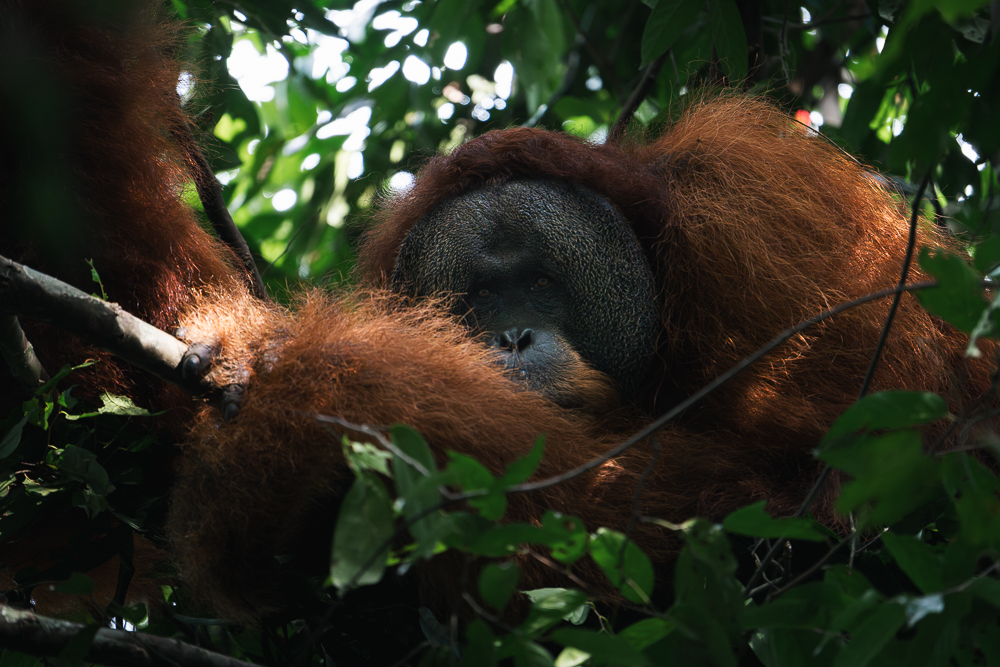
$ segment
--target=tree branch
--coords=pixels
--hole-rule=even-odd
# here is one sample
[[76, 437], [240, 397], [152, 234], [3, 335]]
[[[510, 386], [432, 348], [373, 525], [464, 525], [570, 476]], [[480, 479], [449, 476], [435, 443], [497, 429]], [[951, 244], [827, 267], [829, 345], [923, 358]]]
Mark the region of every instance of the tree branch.
[[656, 80], [670, 51], [669, 50], [649, 64], [641, 79], [625, 104], [622, 110], [608, 134], [607, 143], [614, 144], [619, 142], [624, 135], [628, 125], [638, 108], [648, 95], [653, 84]]
[[0, 316], [24, 315], [72, 333], [131, 364], [181, 388], [193, 395], [205, 395], [214, 389], [199, 378], [185, 377], [181, 370], [181, 363], [188, 346], [183, 342], [124, 311], [121, 307], [89, 295], [65, 283], [0, 256]]
[[21, 328], [16, 316], [12, 315], [0, 315], [0, 352], [13, 376], [29, 395], [49, 380], [49, 375], [43, 367], [34, 352], [33, 348]]
[[189, 127], [185, 124], [172, 130], [173, 137], [184, 149], [190, 161], [194, 174], [196, 187], [205, 212], [217, 235], [234, 253], [244, 267], [247, 286], [256, 297], [266, 301], [268, 296], [261, 276], [247, 244], [228, 211], [223, 194], [222, 187], [194, 138]]
[[[193, 646], [172, 638], [101, 628], [96, 631], [83, 657], [87, 661], [97, 662], [110, 667], [136, 667], [151, 666], [160, 667], [182, 665], [189, 667], [250, 667], [250, 663]], [[33, 612], [0, 605], [0, 646], [35, 656], [56, 657], [88, 626], [76, 623], [36, 616]]]

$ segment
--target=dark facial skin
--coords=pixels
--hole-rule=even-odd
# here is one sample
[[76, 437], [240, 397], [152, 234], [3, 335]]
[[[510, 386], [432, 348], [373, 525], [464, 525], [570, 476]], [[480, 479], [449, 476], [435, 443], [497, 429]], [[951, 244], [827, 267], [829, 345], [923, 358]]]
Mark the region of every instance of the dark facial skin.
[[629, 399], [641, 383], [659, 331], [659, 310], [652, 276], [638, 242], [625, 219], [605, 199], [582, 187], [558, 182], [529, 180], [509, 182], [467, 193], [438, 205], [414, 227], [402, 245], [393, 280], [398, 289], [419, 297], [448, 293], [460, 295], [453, 311], [494, 350], [515, 378], [525, 382], [528, 388], [556, 398], [564, 394], [571, 368], [581, 360], [611, 377], [623, 398]]
[[474, 331], [481, 332], [483, 341], [494, 350], [516, 377], [523, 379], [532, 389], [542, 391], [548, 385], [556, 381], [559, 370], [571, 361], [571, 348], [566, 342], [564, 331], [572, 320], [570, 300], [565, 286], [547, 274], [533, 252], [511, 238], [510, 247], [500, 249], [496, 256], [479, 258], [476, 277], [454, 310]]

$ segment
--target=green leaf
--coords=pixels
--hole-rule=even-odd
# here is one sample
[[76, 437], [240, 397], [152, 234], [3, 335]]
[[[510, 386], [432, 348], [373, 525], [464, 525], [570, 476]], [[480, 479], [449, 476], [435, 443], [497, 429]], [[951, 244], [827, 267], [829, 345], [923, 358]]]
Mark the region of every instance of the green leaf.
[[399, 458], [400, 463], [409, 467], [412, 472], [406, 473], [404, 482], [397, 477], [397, 484], [404, 483], [412, 486], [419, 483], [420, 479], [415, 477], [415, 475], [425, 478], [435, 472], [436, 468], [433, 456], [424, 438], [415, 430], [408, 426], [397, 424], [390, 429], [390, 433], [393, 444], [423, 470], [417, 468]]
[[840, 639], [820, 646], [823, 635], [819, 634], [815, 628], [806, 629], [788, 628], [767, 628], [754, 633], [750, 641], [750, 645], [756, 655], [766, 667], [783, 667], [789, 665], [807, 665], [811, 667], [830, 667], [835, 656], [846, 642]]
[[[977, 558], [972, 552], [982, 549], [997, 550], [1000, 546], [1000, 480], [985, 465], [973, 458], [961, 453], [953, 453], [944, 457], [942, 463], [942, 476], [947, 493], [951, 496], [958, 524], [958, 538], [950, 541], [946, 550], [945, 564], [964, 550], [969, 550], [961, 559]], [[949, 583], [972, 575], [971, 567], [968, 571], [956, 572], [954, 578], [950, 578]]]
[[681, 635], [698, 641], [711, 658], [711, 662], [706, 661], [693, 664], [713, 664], [725, 667], [736, 667], [737, 663], [730, 637], [722, 623], [709, 611], [691, 604], [682, 603], [674, 606], [670, 611], [670, 616], [677, 624], [677, 631], [668, 635], [667, 640]]
[[466, 548], [473, 553], [488, 556], [497, 557], [515, 553], [521, 544], [538, 544], [550, 547], [553, 553], [553, 557], [561, 562], [569, 564], [579, 559], [585, 551], [589, 539], [583, 523], [578, 517], [566, 516], [550, 510], [543, 515], [541, 526], [515, 522], [492, 527], [480, 535], [474, 537]]
[[42, 658], [26, 654], [13, 651], [12, 649], [7, 648], [0, 652], [0, 667], [48, 667], [50, 663]]
[[6, 458], [13, 454], [20, 443], [20, 438], [24, 427], [35, 412], [34, 408], [33, 410], [27, 413], [6, 433], [0, 443], [0, 459]]
[[933, 548], [913, 536], [896, 534], [891, 532], [887, 532], [882, 535], [883, 542], [899, 566], [924, 594], [942, 590], [944, 586], [942, 579], [942, 571], [943, 559]]
[[89, 595], [94, 589], [94, 581], [84, 574], [79, 572], [74, 572], [70, 578], [55, 585], [55, 592], [71, 595]]
[[590, 654], [586, 652], [571, 646], [568, 646], [563, 648], [555, 660], [555, 667], [577, 667], [588, 664], [591, 658]]
[[59, 653], [56, 663], [57, 667], [75, 667], [82, 663], [83, 659], [90, 647], [97, 632], [101, 628], [100, 624], [94, 623], [83, 626], [73, 637]]
[[969, 335], [969, 341], [966, 350], [966, 356], [978, 358], [982, 354], [978, 348], [977, 343], [980, 338], [992, 337], [996, 337], [997, 331], [997, 326], [996, 322], [997, 314], [1000, 310], [1000, 294], [996, 294], [988, 305], [983, 311], [978, 321]]
[[938, 9], [947, 21], [952, 22], [971, 15], [978, 9], [989, 5], [989, 0], [950, 0], [946, 2], [941, 2], [934, 0], [915, 0], [907, 5], [906, 16], [906, 25], [915, 20], [922, 15]]
[[[421, 435], [409, 427], [398, 425], [391, 428], [392, 441], [410, 460], [413, 464], [396, 455], [392, 460], [393, 475], [398, 496], [403, 501], [402, 512], [407, 519], [412, 519], [440, 503], [441, 497], [434, 474], [436, 469], [432, 453]], [[410, 531], [418, 544], [418, 556], [428, 558], [435, 553], [438, 542], [446, 528], [442, 513], [431, 513], [410, 525]]]
[[462, 653], [463, 664], [490, 667], [496, 665], [495, 637], [487, 624], [482, 619], [477, 619], [470, 622], [466, 630], [466, 644]]
[[[493, 522], [485, 519], [476, 513], [456, 511], [447, 515], [451, 530], [442, 538], [447, 546], [472, 552], [471, 546], [478, 541], [488, 537], [492, 531], [497, 529], [497, 525]], [[502, 556], [509, 552], [504, 551], [496, 556]]]
[[58, 395], [57, 403], [64, 408], [71, 409], [78, 403], [77, 399], [72, 396], [71, 393], [76, 386], [67, 389]]
[[919, 301], [929, 312], [941, 318], [967, 334], [974, 330], [986, 305], [979, 277], [962, 258], [939, 249], [932, 251], [925, 248], [921, 250], [919, 262], [921, 267], [938, 281], [938, 287], [921, 290], [918, 294]]
[[673, 621], [666, 619], [651, 617], [639, 621], [625, 628], [618, 633], [618, 637], [627, 642], [634, 647], [641, 650], [653, 645], [668, 635], [676, 629], [676, 625]]
[[847, 646], [839, 654], [834, 662], [835, 667], [864, 667], [871, 662], [886, 645], [894, 638], [896, 633], [905, 623], [905, 609], [897, 604], [881, 604], [856, 627], [852, 629], [851, 638]]
[[621, 590], [625, 598], [633, 602], [642, 603], [648, 602], [653, 590], [654, 580], [654, 573], [652, 565], [647, 557], [632, 540], [627, 539], [625, 535], [619, 532], [604, 528], [600, 528], [592, 539], [590, 545], [590, 552], [593, 559], [602, 569], [610, 581]]
[[483, 568], [479, 578], [479, 591], [483, 600], [491, 605], [498, 612], [502, 612], [508, 601], [515, 590], [520, 579], [520, 571], [516, 564], [512, 562], [490, 563]]
[[542, 530], [545, 544], [550, 547], [554, 559], [565, 564], [572, 564], [585, 555], [588, 546], [589, 536], [582, 520], [577, 517], [569, 516], [550, 510], [542, 516]]
[[833, 616], [846, 607], [847, 601], [838, 586], [828, 582], [815, 582], [795, 587], [778, 598], [762, 606], [751, 606], [746, 608], [740, 619], [741, 626], [746, 629], [773, 628], [825, 628], [830, 626]]
[[648, 64], [669, 50], [677, 40], [694, 22], [699, 13], [704, 6], [704, 2], [697, 0], [659, 0], [653, 8], [644, 28], [641, 44], [641, 64]]
[[874, 590], [870, 581], [860, 572], [854, 568], [850, 568], [845, 565], [837, 564], [828, 568], [824, 576], [824, 582], [831, 584], [850, 600], [857, 600], [865, 597]]
[[[988, 624], [984, 627], [973, 630], [973, 638], [976, 646], [983, 654], [986, 659], [986, 664], [990, 667], [996, 667], [1000, 666], [1000, 633], [996, 632], [995, 624]], [[958, 664], [972, 664], [971, 660]]]
[[104, 393], [100, 397], [102, 402], [102, 406], [98, 412], [102, 414], [112, 414], [126, 416], [150, 416], [152, 413], [145, 409], [135, 405], [130, 398], [108, 393]]
[[472, 553], [492, 557], [499, 557], [509, 555], [516, 552], [521, 543], [544, 543], [542, 536], [542, 529], [528, 524], [515, 522], [494, 527], [468, 545], [468, 550]]
[[58, 470], [72, 479], [86, 483], [94, 494], [101, 495], [106, 495], [114, 491], [114, 486], [110, 483], [108, 473], [98, 462], [95, 454], [81, 447], [68, 445], [64, 450], [53, 450], [47, 458]]
[[89, 488], [73, 491], [71, 498], [71, 504], [75, 507], [83, 508], [89, 517], [93, 518], [108, 508], [108, 502], [106, 496], [93, 493]]
[[742, 80], [746, 76], [748, 59], [748, 44], [739, 9], [735, 0], [709, 0], [712, 35], [720, 63], [732, 81], [737, 82]]
[[881, 436], [861, 435], [848, 444], [842, 443], [819, 452], [819, 457], [833, 466], [850, 473], [854, 478], [843, 487], [837, 506], [840, 512], [853, 511], [868, 503], [873, 503], [866, 525], [890, 525], [921, 505], [930, 494], [939, 477], [938, 467], [923, 452], [923, 436], [918, 430], [895, 431]]
[[986, 273], [1000, 264], [1000, 235], [992, 235], [984, 241], [976, 245], [973, 251], [973, 266], [981, 273]]
[[504, 637], [501, 647], [497, 654], [497, 659], [512, 658], [515, 667], [555, 667], [551, 654], [543, 647], [537, 643], [526, 638], [512, 634]]
[[800, 518], [785, 518], [777, 519], [770, 516], [765, 509], [766, 501], [760, 501], [736, 511], [727, 516], [723, 523], [723, 528], [729, 532], [756, 537], [796, 539], [812, 541], [822, 541], [826, 539], [826, 534], [817, 528], [810, 519]]
[[78, 370], [92, 366], [96, 363], [92, 359], [75, 366], [65, 365], [41, 387], [36, 390], [34, 394], [37, 397], [47, 396], [56, 386], [60, 382], [71, 373]]
[[642, 667], [650, 663], [641, 651], [622, 639], [605, 633], [575, 628], [561, 628], [552, 632], [550, 636], [552, 640], [565, 646], [571, 646], [590, 654], [595, 664], [618, 665], [625, 667]]
[[507, 488], [514, 485], [520, 484], [527, 480], [536, 470], [543, 456], [545, 444], [545, 438], [544, 434], [537, 438], [530, 452], [525, 456], [516, 460], [508, 466], [499, 483], [501, 488]]
[[948, 410], [947, 403], [938, 395], [926, 392], [900, 391], [886, 391], [868, 395], [855, 403], [839, 417], [824, 438], [820, 448], [828, 446], [839, 436], [863, 430], [897, 429], [928, 424], [946, 417]]
[[[703, 567], [703, 574], [711, 574], [714, 580], [734, 582], [732, 578], [736, 571], [737, 564], [732, 552], [729, 540], [720, 525], [700, 519], [687, 521], [684, 526], [684, 535], [686, 542], [684, 551], [688, 553], [694, 561], [696, 566]], [[742, 593], [738, 596], [742, 601]]]
[[585, 99], [571, 95], [567, 95], [557, 101], [553, 111], [564, 121], [583, 118], [590, 119], [592, 125], [610, 124], [618, 110], [617, 102], [612, 97], [606, 100], [589, 98]]
[[[109, 414], [130, 417], [134, 416], [138, 417], [155, 416], [164, 412], [152, 413], [145, 409], [137, 406], [128, 397], [105, 393], [101, 395], [102, 405], [97, 411], [78, 414], [62, 413], [68, 421], [75, 421], [95, 417], [100, 415]], [[66, 401], [60, 400], [61, 405], [68, 408]]]
[[444, 472], [440, 474], [436, 483], [441, 484], [454, 484], [460, 486], [464, 493], [483, 490], [487, 491], [486, 495], [468, 500], [469, 505], [478, 510], [484, 518], [495, 521], [502, 517], [506, 509], [506, 498], [497, 481], [485, 466], [469, 456], [456, 452], [448, 451], [449, 462]]
[[967, 589], [969, 592], [1000, 610], [1000, 581], [993, 578], [985, 577], [980, 577], [973, 581]]
[[350, 587], [377, 583], [382, 578], [386, 565], [386, 553], [377, 553], [393, 535], [393, 521], [392, 502], [382, 482], [371, 473], [365, 472], [358, 476], [342, 502], [336, 524], [330, 566], [331, 581], [343, 595]]
[[905, 596], [896, 601], [904, 601], [904, 607], [907, 627], [911, 628], [914, 626], [929, 614], [940, 614], [944, 612], [945, 608], [944, 597], [940, 594], [932, 594], [932, 595], [912, 597]]
[[343, 449], [346, 460], [349, 466], [356, 475], [363, 471], [372, 471], [391, 478], [389, 463], [392, 458], [392, 454], [377, 447], [371, 443], [367, 443], [350, 441], [345, 437], [343, 441]]
[[453, 451], [448, 451], [449, 463], [445, 471], [449, 473], [448, 483], [457, 484], [467, 491], [472, 490], [489, 488], [494, 484], [495, 479], [488, 469], [472, 457]]
[[538, 636], [563, 619], [579, 624], [585, 618], [587, 611], [587, 596], [579, 590], [552, 588], [522, 591], [532, 602], [528, 617], [520, 627], [522, 631], [532, 636]]

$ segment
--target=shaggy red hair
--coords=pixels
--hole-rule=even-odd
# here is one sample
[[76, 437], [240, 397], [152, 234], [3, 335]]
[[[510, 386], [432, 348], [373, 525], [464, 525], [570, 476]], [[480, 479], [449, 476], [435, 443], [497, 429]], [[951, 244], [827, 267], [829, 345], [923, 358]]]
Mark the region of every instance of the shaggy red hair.
[[[188, 340], [215, 343], [220, 351], [212, 374], [220, 384], [251, 375], [238, 419], [224, 424], [215, 408], [200, 407], [187, 434], [168, 527], [180, 573], [194, 594], [231, 619], [252, 622], [281, 604], [275, 560], [299, 534], [313, 530], [305, 516], [325, 499], [343, 493], [352, 478], [343, 459], [340, 438], [321, 427], [314, 416], [329, 415], [360, 424], [407, 423], [421, 432], [439, 458], [449, 449], [473, 455], [495, 472], [528, 451], [538, 434], [547, 434], [546, 454], [536, 478], [557, 474], [598, 456], [644, 426], [658, 411], [712, 379], [782, 330], [835, 304], [897, 283], [909, 225], [900, 204], [866, 168], [764, 101], [731, 97], [694, 102], [656, 141], [593, 145], [558, 133], [521, 128], [487, 134], [427, 163], [411, 192], [385, 209], [361, 249], [360, 270], [366, 289], [337, 297], [313, 294], [289, 311], [249, 297], [227, 253], [204, 232], [180, 196], [188, 180], [187, 157], [170, 138], [185, 121], [174, 99], [180, 67], [164, 55], [176, 48], [176, 32], [144, 17], [119, 31], [99, 30], [69, 18], [61, 2], [36, 11], [38, 4], [11, 0], [6, 5], [17, 35], [30, 37], [33, 60], [8, 62], [8, 69], [45, 72], [75, 100], [75, 115], [66, 119], [67, 163], [85, 211], [71, 256], [93, 257], [110, 298], [162, 328], [186, 327]], [[521, 178], [547, 178], [577, 182], [604, 196], [630, 221], [653, 269], [663, 307], [663, 327], [653, 380], [637, 403], [607, 414], [562, 409], [510, 381], [458, 324], [427, 305], [404, 310], [386, 289], [403, 237], [432, 207], [450, 197], [490, 183]], [[818, 472], [811, 452], [832, 420], [853, 401], [876, 344], [887, 305], [875, 304], [851, 311], [800, 335], [655, 436], [659, 461], [643, 484], [637, 513], [676, 522], [698, 515], [716, 519], [753, 500], [766, 499], [774, 514], [792, 513]], [[962, 358], [963, 340], [905, 297], [876, 378], [875, 389], [902, 387], [943, 393], [958, 411], [963, 400], [988, 388], [987, 362]], [[623, 530], [632, 523], [634, 491], [656, 448], [648, 441], [561, 485], [509, 498], [508, 520], [535, 521], [548, 508], [581, 516], [591, 530], [603, 525]], [[18, 235], [35, 220], [18, 192], [16, 167], [1, 175], [3, 219], [26, 222], [0, 231], [4, 250], [90, 291], [89, 277], [81, 262], [49, 261], [47, 251]], [[155, 383], [135, 388], [135, 375], [106, 360], [85, 380], [94, 389], [126, 391], [159, 405], [180, 399]], [[49, 336], [38, 326], [29, 332], [50, 368], [94, 352]], [[668, 563], [677, 548], [671, 533], [639, 521], [632, 536], [657, 562]], [[525, 560], [522, 586], [539, 588], [557, 576], [536, 560]], [[453, 577], [424, 570], [427, 586], [456, 600]], [[583, 367], [575, 384], [601, 392], [605, 378]], [[598, 591], [609, 590], [601, 575], [584, 564], [576, 572]], [[834, 523], [831, 486], [815, 506], [822, 519]], [[19, 137], [7, 132], [0, 140], [26, 161]], [[943, 243], [933, 229], [921, 229], [921, 243]], [[5, 108], [18, 108], [9, 91], [1, 91]]]
[[[712, 379], [788, 327], [842, 301], [896, 284], [906, 244], [908, 223], [900, 205], [868, 170], [766, 102], [743, 97], [701, 100], [651, 144], [592, 145], [561, 134], [525, 128], [490, 133], [428, 163], [410, 193], [385, 208], [361, 251], [360, 272], [373, 291], [334, 299], [316, 294], [289, 313], [246, 300], [235, 310], [231, 297], [209, 298], [184, 320], [194, 339], [218, 337], [239, 368], [262, 356], [238, 421], [223, 425], [214, 411], [204, 411], [186, 448], [184, 473], [175, 491], [171, 525], [175, 553], [192, 586], [229, 617], [246, 619], [277, 599], [272, 559], [301, 527], [294, 520], [325, 496], [342, 494], [350, 480], [339, 445], [310, 415], [331, 415], [359, 424], [407, 423], [420, 431], [440, 458], [447, 449], [473, 455], [496, 473], [527, 452], [538, 433], [547, 434], [546, 454], [537, 478], [558, 474], [599, 456], [648, 422], [645, 415]], [[384, 293], [402, 238], [440, 201], [483, 185], [518, 178], [556, 178], [580, 183], [608, 198], [628, 218], [647, 251], [663, 298], [663, 331], [656, 384], [627, 417], [565, 411], [509, 381], [457, 324], [426, 307], [400, 311]], [[766, 499], [773, 514], [794, 513], [819, 470], [811, 453], [832, 420], [854, 400], [875, 346], [888, 306], [876, 304], [846, 313], [797, 337], [711, 397], [693, 413], [657, 433], [660, 459], [643, 487], [638, 513], [677, 523], [697, 515], [717, 519], [754, 500]], [[876, 388], [906, 387], [943, 393], [956, 403], [988, 388], [987, 363], [962, 358], [963, 340], [905, 298], [876, 377]], [[636, 485], [654, 451], [647, 441], [573, 481], [535, 493], [510, 497], [508, 520], [534, 521], [548, 508], [581, 516], [589, 528], [630, 526]], [[668, 562], [677, 545], [669, 532], [640, 521], [633, 536], [656, 561]], [[557, 575], [535, 560], [523, 559], [525, 587], [549, 585]], [[834, 483], [821, 497], [815, 511], [833, 524]], [[600, 574], [576, 570], [598, 590], [607, 591]], [[433, 587], [458, 599], [446, 573]], [[942, 242], [932, 229], [921, 229], [922, 242]], [[601, 382], [581, 371], [580, 383]]]

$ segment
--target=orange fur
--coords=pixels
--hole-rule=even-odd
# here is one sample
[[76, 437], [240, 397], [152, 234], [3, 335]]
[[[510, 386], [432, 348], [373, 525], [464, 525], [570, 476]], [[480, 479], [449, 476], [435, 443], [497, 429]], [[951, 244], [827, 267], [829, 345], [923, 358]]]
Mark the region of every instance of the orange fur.
[[[252, 622], [281, 605], [276, 559], [305, 530], [308, 513], [351, 482], [338, 441], [314, 417], [328, 414], [359, 424], [407, 423], [421, 432], [439, 458], [449, 449], [474, 455], [495, 473], [528, 450], [538, 434], [547, 433], [547, 449], [537, 479], [568, 470], [612, 448], [665, 408], [722, 372], [780, 331], [834, 304], [896, 283], [905, 245], [907, 220], [899, 204], [866, 169], [762, 100], [728, 97], [695, 102], [656, 141], [594, 146], [560, 134], [525, 128], [488, 134], [428, 163], [411, 192], [383, 210], [361, 253], [360, 272], [366, 288], [338, 297], [310, 293], [292, 310], [259, 303], [247, 294], [229, 260], [180, 201], [185, 159], [168, 139], [171, 125], [184, 120], [171, 98], [178, 66], [163, 55], [171, 33], [153, 25], [95, 40], [94, 33], [67, 32], [58, 17], [32, 30], [58, 54], [70, 88], [88, 111], [75, 121], [72, 167], [85, 207], [83, 252], [94, 252], [111, 298], [165, 328], [182, 322], [190, 340], [217, 343], [221, 353], [212, 375], [221, 385], [250, 372], [247, 397], [236, 420], [226, 424], [212, 407], [198, 410], [184, 441], [180, 476], [174, 489], [169, 525], [173, 553], [190, 590], [229, 618]], [[405, 309], [385, 289], [402, 238], [430, 208], [448, 197], [488, 183], [523, 177], [565, 179], [605, 195], [628, 218], [647, 253], [663, 300], [663, 327], [653, 380], [633, 405], [567, 411], [511, 382], [457, 323], [438, 314], [433, 304]], [[765, 498], [776, 515], [794, 512], [818, 470], [811, 452], [834, 417], [853, 402], [888, 306], [873, 303], [801, 334], [655, 437], [662, 453], [641, 494], [639, 513], [676, 522], [698, 515], [717, 519], [747, 502]], [[876, 388], [904, 387], [945, 393], [955, 406], [988, 388], [987, 363], [962, 359], [960, 337], [927, 315], [906, 297], [876, 379]], [[534, 521], [548, 508], [581, 516], [589, 527], [626, 528], [633, 518], [633, 495], [655, 447], [646, 441], [586, 474], [540, 492], [510, 497], [508, 519]], [[640, 522], [633, 536], [657, 562], [668, 562], [677, 548], [671, 533]], [[18, 256], [79, 284], [78, 265], [46, 264], [36, 247]], [[605, 407], [604, 380], [581, 365], [578, 385], [596, 397], [589, 405]], [[537, 560], [525, 559], [523, 586], [542, 587], [556, 576]], [[89, 378], [100, 388], [129, 389], [120, 369]], [[832, 485], [816, 505], [821, 518], [834, 523]], [[579, 572], [599, 591], [608, 589], [585, 564]], [[932, 229], [921, 229], [922, 243], [945, 243]], [[20, 239], [3, 232], [3, 248], [19, 247]], [[151, 401], [166, 400], [156, 387], [142, 394]], [[47, 359], [79, 357], [79, 348]], [[442, 594], [455, 603], [454, 583]]]
[[[647, 243], [664, 301], [664, 331], [658, 356], [662, 371], [628, 418], [563, 410], [509, 382], [457, 325], [427, 309], [393, 310], [392, 297], [366, 291], [335, 300], [316, 294], [289, 314], [258, 306], [234, 318], [229, 297], [195, 307], [189, 328], [195, 338], [216, 336], [224, 320], [223, 339], [239, 341], [241, 362], [257, 367], [243, 411], [235, 423], [222, 425], [214, 411], [203, 412], [186, 448], [185, 467], [175, 491], [170, 524], [181, 569], [212, 603], [232, 617], [250, 619], [278, 600], [272, 558], [297, 529], [292, 519], [324, 497], [344, 492], [348, 481], [339, 445], [313, 418], [319, 413], [365, 424], [407, 423], [420, 430], [438, 455], [449, 449], [474, 455], [495, 472], [526, 452], [537, 434], [546, 432], [548, 445], [538, 478], [557, 474], [590, 460], [624, 439], [677, 395], [692, 391], [764, 344], [776, 333], [830, 306], [897, 282], [909, 224], [898, 203], [867, 170], [763, 101], [724, 97], [695, 104], [651, 145], [591, 146], [572, 138], [537, 130], [495, 131], [429, 163], [409, 195], [387, 207], [361, 255], [362, 274], [375, 286], [384, 285], [402, 237], [433, 205], [457, 192], [502, 179], [548, 176], [583, 182], [629, 213], [642, 242]], [[699, 409], [656, 435], [663, 453], [643, 489], [640, 513], [676, 522], [698, 515], [717, 519], [752, 500], [767, 499], [772, 513], [789, 515], [801, 501], [819, 469], [811, 454], [830, 422], [854, 400], [888, 309], [884, 302], [857, 309], [797, 337], [713, 396]], [[987, 363], [962, 360], [960, 338], [905, 298], [885, 353], [875, 388], [904, 387], [942, 392], [958, 403], [987, 389]], [[636, 481], [648, 464], [653, 448], [645, 442], [581, 478], [535, 494], [511, 497], [508, 519], [534, 521], [547, 507], [582, 516], [589, 527], [630, 525]], [[676, 546], [670, 533], [640, 522], [634, 537], [660, 563], [669, 560]], [[524, 559], [524, 586], [549, 584], [555, 575], [535, 560]], [[816, 509], [823, 519], [834, 524], [835, 483], [823, 493]], [[931, 229], [921, 229], [922, 241], [944, 243]], [[455, 583], [438, 582], [455, 603]]]
[[[28, 80], [36, 94], [27, 94], [18, 79], [6, 76], [0, 87], [0, 103], [15, 125], [0, 135], [4, 164], [0, 166], [0, 193], [3, 197], [3, 223], [0, 227], [0, 246], [6, 255], [88, 292], [100, 292], [85, 261], [91, 259], [109, 297], [128, 311], [160, 328], [171, 330], [193, 287], [210, 284], [235, 286], [239, 281], [227, 249], [207, 236], [181, 195], [191, 180], [188, 155], [171, 139], [171, 132], [189, 121], [177, 103], [177, 83], [184, 66], [171, 55], [181, 49], [184, 36], [180, 23], [163, 21], [156, 4], [148, 1], [116, 5], [101, 16], [98, 7], [83, 7], [69, 0], [1, 0], [0, 12], [4, 62]], [[69, 337], [28, 322], [26, 326], [44, 365], [51, 369], [89, 357], [103, 362], [74, 376], [84, 391], [95, 388], [129, 394], [160, 406], [183, 404], [181, 396], [159, 383], [150, 388], [149, 380], [110, 357]], [[35, 107], [39, 99], [52, 101], [43, 111]]]

